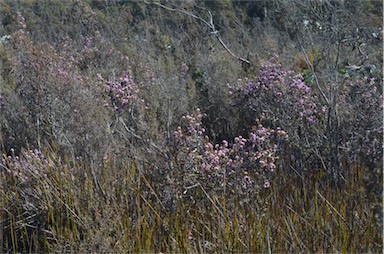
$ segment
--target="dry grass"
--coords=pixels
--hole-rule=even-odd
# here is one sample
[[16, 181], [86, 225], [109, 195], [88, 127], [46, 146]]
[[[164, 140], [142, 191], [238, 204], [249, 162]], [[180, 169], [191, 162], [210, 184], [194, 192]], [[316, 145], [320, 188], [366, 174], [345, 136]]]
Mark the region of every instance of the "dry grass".
[[197, 192], [204, 197], [202, 205], [195, 205], [182, 199], [177, 199], [177, 210], [172, 213], [166, 208], [156, 190], [156, 184], [144, 174], [144, 168], [135, 161], [128, 159], [118, 161], [115, 157], [109, 156], [99, 165], [85, 162], [79, 159], [61, 159], [53, 150], [44, 152], [46, 158], [54, 166], [38, 170], [46, 172], [43, 177], [37, 176], [22, 184], [19, 177], [10, 175], [3, 170], [1, 188], [3, 236], [3, 252], [10, 252], [133, 252], [183, 252], [214, 252], [218, 253], [231, 252], [276, 253], [284, 252], [327, 253], [377, 253], [382, 251], [382, 236], [380, 227], [375, 220], [372, 207], [373, 202], [366, 199], [362, 168], [352, 168], [343, 186], [335, 188], [327, 184], [321, 174], [304, 177], [288, 172], [278, 172], [271, 188], [262, 193], [260, 204], [265, 204], [263, 209], [247, 206], [239, 202], [231, 207], [218, 197], [209, 196], [201, 187]]

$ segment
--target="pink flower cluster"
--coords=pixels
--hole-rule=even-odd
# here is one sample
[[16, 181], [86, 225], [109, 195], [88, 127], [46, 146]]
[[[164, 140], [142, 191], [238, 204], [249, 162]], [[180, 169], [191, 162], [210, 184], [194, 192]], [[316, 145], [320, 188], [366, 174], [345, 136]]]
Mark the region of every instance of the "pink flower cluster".
[[20, 157], [15, 155], [11, 156], [4, 156], [2, 159], [2, 163], [5, 167], [7, 173], [17, 178], [22, 183], [29, 182], [30, 180], [42, 177], [46, 177], [46, 169], [54, 166], [44, 157], [44, 156], [39, 150], [35, 149], [36, 150], [29, 150], [22, 153]]
[[263, 185], [266, 189], [270, 185], [266, 175], [276, 169], [276, 153], [277, 147], [276, 143], [279, 139], [283, 139], [287, 138], [287, 134], [281, 129], [273, 130], [260, 125], [251, 132], [248, 138], [240, 136], [235, 137], [232, 144], [225, 140], [218, 144], [213, 144], [208, 137], [204, 135], [205, 130], [202, 126], [201, 120], [204, 115], [198, 109], [194, 114], [183, 117], [187, 124], [183, 129], [180, 125], [176, 130], [175, 135], [176, 141], [180, 152], [185, 154], [188, 161], [193, 161], [202, 174], [207, 174], [208, 179], [213, 177], [221, 179], [226, 177], [230, 185], [240, 180], [241, 184], [263, 181]]
[[17, 12], [17, 18], [18, 24], [20, 29], [26, 29], [26, 22], [24, 17], [21, 12]]
[[106, 82], [104, 85], [104, 90], [108, 97], [108, 99], [104, 100], [104, 107], [110, 107], [117, 111], [123, 110], [125, 106], [132, 105], [138, 98], [139, 89], [136, 83], [134, 82], [132, 77], [127, 74], [124, 78], [120, 78], [118, 82]]
[[203, 112], [202, 114], [199, 108], [191, 115], [186, 115], [181, 118], [186, 122], [186, 129], [178, 126], [174, 134], [178, 145], [182, 150], [184, 152], [189, 154], [190, 153], [200, 151], [203, 149], [203, 142], [204, 140], [203, 135], [206, 131], [202, 124], [202, 120], [205, 115]]
[[[283, 70], [281, 65], [278, 61], [278, 56], [274, 55], [269, 62], [262, 64], [260, 72], [256, 79], [247, 79], [249, 78], [240, 79], [233, 85], [227, 85], [229, 89], [229, 94], [233, 97], [237, 96], [239, 100], [247, 100], [250, 107], [262, 107], [266, 108], [268, 107], [275, 108], [275, 111], [284, 111], [288, 110], [290, 114], [294, 113], [296, 118], [300, 118], [305, 119], [308, 123], [312, 124], [316, 122], [317, 107], [314, 101], [314, 96], [312, 93], [312, 89], [303, 81], [303, 77], [300, 75], [295, 75], [293, 71], [287, 71]], [[276, 110], [280, 108], [282, 110]]]

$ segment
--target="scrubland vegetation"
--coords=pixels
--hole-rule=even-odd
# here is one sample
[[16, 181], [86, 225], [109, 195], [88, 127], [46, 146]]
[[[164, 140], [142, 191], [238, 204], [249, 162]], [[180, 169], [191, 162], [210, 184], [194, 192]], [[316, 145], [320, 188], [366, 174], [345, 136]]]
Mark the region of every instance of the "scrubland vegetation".
[[22, 252], [54, 252], [93, 253], [106, 252], [193, 253], [197, 252], [230, 253], [381, 253], [383, 246], [382, 230], [383, 107], [382, 44], [382, 1], [315, 1], [309, 0], [223, 1], [28, 0], [22, 1], [0, 0], [0, 110], [0, 159], [1, 251], [5, 253]]

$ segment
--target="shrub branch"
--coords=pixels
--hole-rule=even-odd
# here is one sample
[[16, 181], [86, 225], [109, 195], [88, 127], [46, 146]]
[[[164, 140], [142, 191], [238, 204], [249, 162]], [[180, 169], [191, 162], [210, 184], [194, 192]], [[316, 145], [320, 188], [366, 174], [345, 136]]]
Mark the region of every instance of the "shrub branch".
[[170, 11], [179, 12], [199, 20], [201, 21], [210, 28], [211, 32], [210, 33], [215, 36], [223, 47], [231, 56], [244, 63], [249, 64], [250, 64], [250, 61], [244, 58], [238, 56], [231, 51], [224, 42], [220, 36], [218, 30], [216, 30], [213, 22], [213, 18], [212, 14], [209, 10], [208, 12], [209, 16], [209, 22], [204, 19], [201, 17], [182, 9], [177, 9], [169, 7], [166, 6], [159, 3], [153, 2], [143, 1], [147, 4], [152, 4], [158, 6], [162, 8]]

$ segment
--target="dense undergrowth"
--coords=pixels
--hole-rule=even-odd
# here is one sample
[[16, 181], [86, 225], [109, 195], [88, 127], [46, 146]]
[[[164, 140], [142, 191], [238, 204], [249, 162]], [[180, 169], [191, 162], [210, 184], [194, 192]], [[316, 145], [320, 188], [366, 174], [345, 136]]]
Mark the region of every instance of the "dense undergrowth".
[[[38, 172], [30, 171], [28, 176], [20, 175], [3, 176], [2, 183], [7, 183], [5, 191], [8, 195], [2, 196], [5, 206], [3, 213], [4, 251], [51, 252], [189, 252], [249, 252], [256, 253], [279, 252], [329, 252], [358, 253], [379, 252], [382, 246], [381, 231], [374, 216], [373, 204], [367, 200], [361, 169], [357, 165], [351, 168], [342, 187], [336, 190], [330, 184], [325, 182], [321, 174], [315, 174], [305, 177], [296, 173], [278, 172], [270, 188], [262, 192], [259, 198], [258, 207], [248, 205], [240, 200], [234, 201], [235, 206], [231, 209], [224, 196], [209, 195], [201, 185], [184, 192], [181, 196], [176, 198], [177, 206], [173, 211], [165, 207], [150, 176], [145, 173], [145, 165], [126, 158], [118, 162], [117, 158], [109, 154], [97, 168], [79, 159], [59, 159], [53, 150], [47, 150], [41, 155], [33, 151], [25, 152], [32, 157], [27, 161], [30, 168], [36, 167]], [[203, 199], [203, 205], [189, 201], [194, 197]], [[15, 164], [7, 160], [10, 170], [14, 169]]]
[[72, 0], [14, 1], [0, 0], [0, 36], [1, 182], [0, 195], [2, 252], [183, 252], [250, 252], [254, 253], [305, 252], [382, 253], [382, 142], [382, 31], [382, 3], [375, 1], [209, 1], [126, 1]]

